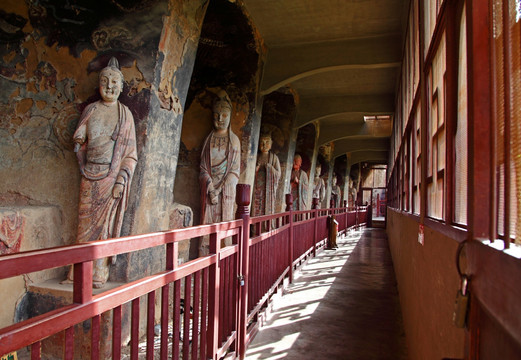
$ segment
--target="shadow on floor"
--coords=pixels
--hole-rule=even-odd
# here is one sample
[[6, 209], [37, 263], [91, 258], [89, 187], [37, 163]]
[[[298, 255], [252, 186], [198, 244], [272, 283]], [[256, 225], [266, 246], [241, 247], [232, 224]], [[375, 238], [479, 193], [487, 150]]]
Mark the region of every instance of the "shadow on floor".
[[402, 320], [394, 272], [385, 232], [380, 229], [366, 229], [338, 239], [338, 251], [325, 250], [303, 267], [282, 298], [278, 299], [268, 320], [248, 349], [246, 359], [250, 360], [263, 359], [379, 359], [406, 360], [407, 356]]

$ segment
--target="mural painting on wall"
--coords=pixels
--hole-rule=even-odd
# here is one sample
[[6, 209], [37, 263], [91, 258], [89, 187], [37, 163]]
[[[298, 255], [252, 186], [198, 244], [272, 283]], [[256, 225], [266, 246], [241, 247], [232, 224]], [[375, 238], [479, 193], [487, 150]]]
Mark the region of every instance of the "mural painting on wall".
[[271, 133], [267, 132], [263, 128], [259, 142], [259, 153], [257, 157], [255, 177], [254, 188], [254, 202], [252, 212], [253, 216], [267, 215], [275, 212], [277, 188], [281, 174], [281, 170], [279, 158], [271, 150], [273, 141]]
[[341, 190], [340, 186], [337, 183], [337, 178], [336, 174], [334, 174], [332, 180], [331, 199], [333, 207], [338, 208], [340, 207], [341, 197], [342, 197]]
[[[132, 113], [128, 107], [119, 102], [118, 98], [123, 88], [123, 75], [119, 69], [119, 64], [115, 58], [111, 58], [107, 67], [101, 70], [99, 77], [99, 88], [102, 99], [87, 106], [82, 113], [78, 126], [73, 136], [74, 146], [82, 177], [80, 187], [78, 231], [77, 243], [119, 237], [125, 211], [127, 207], [131, 182], [137, 162], [136, 138], [134, 120]], [[104, 258], [94, 261], [93, 278], [93, 287], [98, 288], [103, 287], [109, 276], [109, 259]], [[71, 269], [65, 282], [72, 282], [72, 269]], [[113, 265], [116, 259], [114, 256], [111, 260]]]
[[[234, 219], [234, 209], [236, 188], [240, 173], [241, 150], [239, 138], [232, 132], [230, 125], [232, 110], [232, 103], [226, 92], [221, 91], [214, 102], [213, 107], [213, 122], [214, 128], [204, 142], [201, 154], [200, 173], [199, 177], [201, 194], [201, 224], [210, 224]], [[203, 237], [200, 242], [199, 253], [206, 256], [209, 252], [209, 237]]]
[[19, 252], [23, 236], [24, 231], [25, 219], [22, 215], [17, 212], [13, 212], [15, 213], [4, 215], [0, 220], [0, 255], [15, 253]]
[[309, 184], [307, 175], [301, 168], [302, 162], [302, 158], [298, 153], [294, 157], [292, 173], [291, 174], [291, 192], [293, 200], [293, 210], [305, 210], [309, 209], [307, 202], [307, 197]]
[[321, 204], [324, 199], [326, 192], [324, 180], [320, 177], [321, 173], [321, 165], [317, 164], [315, 169], [315, 173], [313, 189], [313, 193], [312, 197], [313, 199], [317, 198], [318, 199], [317, 208], [321, 208]]

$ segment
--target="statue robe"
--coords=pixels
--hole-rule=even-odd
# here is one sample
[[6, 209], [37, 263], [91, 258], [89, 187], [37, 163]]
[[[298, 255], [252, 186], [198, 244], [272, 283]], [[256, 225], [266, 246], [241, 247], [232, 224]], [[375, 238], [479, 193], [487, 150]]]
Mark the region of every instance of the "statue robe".
[[[128, 202], [131, 182], [137, 161], [136, 136], [133, 116], [129, 109], [118, 101], [117, 105], [119, 116], [118, 121], [111, 137], [113, 142], [112, 159], [109, 165], [101, 165], [92, 162], [92, 154], [87, 160], [88, 139], [83, 143], [77, 152], [77, 157], [82, 178], [80, 186], [78, 232], [77, 241], [82, 242], [120, 237], [121, 229], [124, 215]], [[87, 106], [83, 112], [73, 139], [81, 138], [92, 115], [99, 106], [104, 106], [98, 101]], [[105, 282], [108, 278], [108, 268], [106, 264], [106, 259], [100, 259], [95, 263], [93, 281]], [[118, 174], [124, 178], [124, 188], [121, 198], [113, 198], [113, 190]], [[112, 144], [103, 144], [109, 150]]]
[[340, 186], [336, 185], [333, 186], [331, 191], [333, 200], [334, 200], [334, 206], [335, 208], [339, 208], [340, 207], [341, 197], [341, 191]]
[[253, 216], [257, 216], [271, 214], [275, 213], [276, 199], [276, 194], [281, 173], [279, 158], [271, 152], [269, 152], [267, 166], [261, 166], [257, 172], [255, 177], [254, 196]]
[[[307, 203], [308, 191], [309, 186], [307, 174], [303, 170], [299, 169], [297, 173], [297, 177], [299, 180], [298, 186], [294, 186], [294, 182], [292, 185], [293, 210], [308, 210], [309, 208]], [[292, 170], [292, 175], [291, 179], [295, 178], [295, 172], [296, 171]]]
[[318, 204], [318, 208], [321, 208], [321, 204], [325, 196], [325, 186], [324, 181], [323, 179], [319, 177], [317, 183], [315, 184], [314, 185], [312, 198], [318, 198], [319, 200]]
[[[211, 141], [214, 131], [211, 132], [206, 139], [202, 149], [199, 180], [201, 193], [201, 224], [208, 224], [232, 220], [235, 218], [234, 211], [236, 188], [239, 178], [240, 168], [240, 142], [237, 136], [229, 129], [228, 132], [228, 144], [227, 155], [224, 161], [219, 164], [212, 163], [211, 154]], [[210, 200], [209, 191], [210, 183], [215, 189], [222, 188], [218, 196], [217, 204], [212, 204]]]

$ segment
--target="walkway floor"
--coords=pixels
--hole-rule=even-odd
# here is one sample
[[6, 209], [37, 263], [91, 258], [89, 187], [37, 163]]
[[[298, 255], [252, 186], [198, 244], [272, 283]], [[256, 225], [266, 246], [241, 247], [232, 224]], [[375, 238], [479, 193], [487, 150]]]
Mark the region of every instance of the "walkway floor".
[[394, 272], [386, 235], [383, 229], [366, 229], [360, 232], [354, 232], [347, 237], [338, 239], [338, 249], [323, 251], [302, 268], [283, 296], [274, 302], [272, 311], [267, 321], [250, 345], [246, 355], [247, 360], [266, 359], [354, 359], [358, 360], [373, 359], [406, 360], [407, 355], [400, 308]]

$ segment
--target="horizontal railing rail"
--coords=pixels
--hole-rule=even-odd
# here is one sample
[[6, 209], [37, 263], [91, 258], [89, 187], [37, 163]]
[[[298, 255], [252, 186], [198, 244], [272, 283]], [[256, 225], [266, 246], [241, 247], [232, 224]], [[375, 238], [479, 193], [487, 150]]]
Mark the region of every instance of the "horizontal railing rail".
[[[30, 346], [31, 358], [85, 358], [85, 351], [90, 351], [90, 359], [111, 357], [119, 359], [124, 353], [136, 360], [139, 356], [139, 347], [145, 348], [147, 358], [218, 359], [228, 353], [243, 358], [245, 350], [257, 330], [257, 319], [273, 295], [284, 283], [285, 278], [292, 282], [293, 271], [307, 259], [326, 246], [328, 234], [328, 217], [335, 216], [341, 232], [364, 224], [365, 208], [347, 208], [294, 211], [250, 218], [247, 210], [249, 203], [249, 186], [238, 185], [238, 220], [220, 223], [126, 237], [0, 256], [0, 280], [48, 269], [73, 265], [74, 275], [72, 302], [42, 314], [0, 329], [0, 356]], [[162, 246], [165, 248], [165, 267], [162, 271], [93, 295], [92, 282], [93, 260]], [[177, 259], [179, 242], [209, 236], [210, 254], [179, 265]], [[232, 238], [232, 245], [221, 248], [221, 239]], [[160, 334], [157, 340], [157, 326]]]

